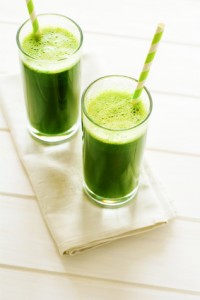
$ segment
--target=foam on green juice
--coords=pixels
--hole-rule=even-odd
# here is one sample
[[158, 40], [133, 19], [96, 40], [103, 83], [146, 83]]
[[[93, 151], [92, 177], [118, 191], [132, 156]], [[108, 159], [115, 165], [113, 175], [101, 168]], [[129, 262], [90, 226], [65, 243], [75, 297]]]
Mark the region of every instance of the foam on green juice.
[[34, 59], [43, 60], [60, 60], [65, 58], [69, 55], [73, 54], [77, 49], [79, 45], [78, 41], [72, 33], [63, 28], [51, 27], [42, 28], [40, 37], [36, 38], [33, 32], [26, 36], [22, 43], [22, 47], [24, 52]]
[[137, 101], [137, 103], [133, 103], [132, 94], [124, 91], [119, 91], [109, 90], [101, 93], [94, 98], [92, 98], [88, 101], [86, 109], [89, 116], [95, 123], [100, 125], [109, 129], [117, 130], [124, 129], [128, 129], [135, 126], [140, 123], [145, 119], [147, 115], [147, 111], [142, 101]]

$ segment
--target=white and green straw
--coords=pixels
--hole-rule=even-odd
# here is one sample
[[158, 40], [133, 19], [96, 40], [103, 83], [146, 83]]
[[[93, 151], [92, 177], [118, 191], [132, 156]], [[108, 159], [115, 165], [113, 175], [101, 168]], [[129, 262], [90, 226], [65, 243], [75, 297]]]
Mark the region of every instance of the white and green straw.
[[135, 90], [133, 95], [133, 99], [135, 99], [139, 98], [141, 94], [146, 81], [148, 75], [150, 70], [150, 68], [156, 53], [160, 40], [161, 40], [165, 25], [161, 23], [159, 24], [158, 25], [152, 41], [151, 44], [150, 48], [147, 55], [143, 68], [139, 78], [138, 83]]
[[40, 30], [38, 21], [36, 13], [34, 7], [33, 1], [31, 0], [26, 0], [27, 7], [30, 17], [32, 23], [33, 31], [36, 36], [39, 36], [40, 34]]

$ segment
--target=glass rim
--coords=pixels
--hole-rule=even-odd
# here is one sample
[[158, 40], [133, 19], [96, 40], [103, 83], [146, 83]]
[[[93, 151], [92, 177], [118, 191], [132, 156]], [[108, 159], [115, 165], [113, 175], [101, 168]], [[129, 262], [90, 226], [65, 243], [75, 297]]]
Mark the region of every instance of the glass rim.
[[146, 116], [142, 121], [135, 125], [131, 127], [122, 129], [112, 129], [101, 125], [94, 121], [88, 114], [84, 102], [85, 96], [88, 91], [94, 84], [103, 79], [105, 79], [113, 77], [123, 78], [135, 81], [136, 82], [138, 82], [138, 80], [132, 77], [124, 75], [107, 75], [99, 78], [90, 83], [83, 92], [81, 99], [82, 109], [82, 111], [84, 114], [89, 120], [91, 122], [95, 125], [102, 129], [114, 132], [119, 132], [133, 130], [133, 129], [138, 127], [146, 122], [151, 114], [153, 106], [153, 103], [151, 95], [147, 88], [144, 85], [144, 89], [148, 97], [150, 105], [149, 108], [148, 112]]
[[[55, 60], [51, 60], [51, 62], [60, 62], [64, 61], [68, 59], [72, 56], [76, 54], [81, 48], [83, 43], [83, 33], [81, 28], [75, 21], [68, 17], [64, 15], [55, 13], [41, 13], [43, 14], [38, 14], [37, 17], [50, 16], [60, 17], [64, 19], [66, 19], [73, 23], [77, 28], [80, 34], [80, 37], [79, 46], [74, 50], [75, 51], [66, 57], [59, 59]], [[49, 62], [49, 60], [42, 59], [38, 59], [32, 56], [25, 52], [21, 46], [21, 44], [19, 39], [20, 33], [23, 28], [27, 23], [31, 22], [31, 20], [29, 17], [26, 21], [21, 24], [17, 31], [16, 35], [16, 39], [17, 45], [20, 51], [26, 56], [33, 60], [41, 62]]]

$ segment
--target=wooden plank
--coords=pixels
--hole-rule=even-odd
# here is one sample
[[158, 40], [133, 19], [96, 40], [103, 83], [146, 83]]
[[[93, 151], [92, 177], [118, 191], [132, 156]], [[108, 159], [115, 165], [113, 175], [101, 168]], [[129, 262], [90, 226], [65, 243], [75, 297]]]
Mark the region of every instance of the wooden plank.
[[[179, 95], [183, 97], [194, 97], [199, 99], [200, 93], [200, 88], [198, 80], [200, 76], [200, 72], [199, 47], [189, 47], [181, 45], [161, 43], [157, 54], [151, 69], [151, 72], [147, 81], [147, 86], [151, 92], [157, 91], [155, 92], [165, 93], [170, 97], [171, 94]], [[88, 54], [88, 66], [89, 64], [89, 59], [91, 59], [94, 52], [96, 57], [93, 60], [93, 64], [95, 68], [95, 72], [93, 75], [93, 79], [101, 75], [101, 76], [111, 74], [122, 74], [138, 78], [149, 47], [149, 42], [147, 41], [109, 36], [109, 37], [101, 35], [90, 34], [85, 36], [85, 53]], [[87, 65], [83, 65], [83, 78], [86, 78], [84, 71], [87, 71]], [[96, 59], [96, 64], [94, 65], [94, 63]]]
[[93, 299], [98, 300], [107, 299], [112, 300], [121, 299], [128, 300], [132, 299], [137, 300], [195, 300], [199, 299], [199, 295], [193, 295], [192, 292], [183, 293], [180, 291], [172, 291], [159, 288], [153, 288], [146, 286], [140, 286], [136, 284], [129, 284], [89, 278], [85, 278], [76, 276], [65, 276], [46, 272], [42, 273], [31, 270], [10, 269], [4, 268], [0, 270], [0, 284], [1, 296], [3, 300], [9, 300], [13, 299], [18, 300], [30, 300], [41, 299], [56, 300], [54, 299], [64, 300], [68, 299], [73, 300], [84, 300]]
[[19, 66], [18, 53], [16, 43], [16, 34], [17, 28], [20, 26], [13, 24], [15, 25], [11, 24], [12, 25], [5, 23], [5, 24], [0, 23], [0, 30], [3, 42], [0, 47], [0, 53], [1, 57], [0, 64], [0, 75], [12, 73], [19, 73]]
[[148, 140], [147, 144], [149, 148], [165, 150], [169, 151], [182, 153], [200, 156], [200, 145], [199, 141], [200, 121], [199, 113], [200, 113], [200, 100], [190, 97], [183, 97], [179, 96], [167, 95], [156, 93], [152, 93], [153, 101], [153, 112], [150, 120], [148, 136]]
[[200, 262], [199, 258], [200, 248], [200, 222], [190, 222], [182, 220], [177, 220], [168, 225], [161, 228], [138, 236], [122, 239], [84, 254], [74, 257], [60, 257], [49, 234], [41, 216], [36, 202], [28, 199], [16, 199], [12, 197], [1, 197], [0, 202], [0, 223], [2, 228], [0, 238], [1, 249], [0, 254], [0, 264], [5, 265], [28, 268], [39, 270], [84, 276], [133, 283], [146, 284], [152, 286], [161, 286], [164, 288], [175, 289], [183, 291], [192, 291], [196, 293], [200, 293]]
[[146, 154], [149, 163], [152, 169], [168, 192], [173, 198], [179, 214], [181, 216], [192, 217], [200, 219], [199, 211], [200, 211], [199, 187], [200, 169], [200, 157], [195, 157], [176, 154], [172, 155], [168, 153], [159, 152], [155, 151], [147, 151]]
[[[167, 26], [166, 34], [163, 38], [167, 41], [172, 41], [182, 43], [188, 43], [196, 45], [200, 45], [200, 41], [198, 37], [198, 29], [200, 25], [199, 15], [200, 5], [199, 1], [183, 0], [176, 0], [176, 2], [173, 0], [164, 1], [154, 0], [150, 1], [146, 0], [136, 1], [138, 0], [130, 0], [120, 1], [112, 0], [108, 1], [104, 0], [92, 2], [88, 0], [83, 1], [77, 0], [72, 1], [60, 0], [56, 3], [52, 0], [42, 0], [44, 1], [34, 0], [35, 6], [38, 13], [51, 12], [65, 14], [78, 22], [85, 31], [101, 32], [126, 36], [131, 36], [150, 39], [157, 23], [160, 22], [165, 22]], [[8, 5], [3, 5], [0, 12], [0, 19], [4, 20], [8, 20], [21, 23], [28, 18], [28, 14], [24, 2], [19, 3], [15, 2], [12, 5], [12, 11]], [[18, 10], [18, 14], [14, 13]]]

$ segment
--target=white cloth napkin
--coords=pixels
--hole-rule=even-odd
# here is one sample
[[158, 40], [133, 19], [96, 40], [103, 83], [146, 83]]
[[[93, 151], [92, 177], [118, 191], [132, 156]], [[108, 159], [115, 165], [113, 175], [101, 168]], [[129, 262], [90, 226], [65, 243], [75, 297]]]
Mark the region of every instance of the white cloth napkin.
[[120, 238], [138, 234], [165, 224], [175, 215], [175, 210], [171, 201], [153, 175], [149, 167], [145, 162], [138, 195], [135, 200], [123, 207], [112, 209], [98, 207], [89, 201], [82, 188], [81, 143], [81, 132], [69, 141], [63, 144], [52, 146], [45, 146], [32, 139], [26, 129], [26, 116], [24, 100], [22, 89], [21, 80], [18, 75], [0, 78], [0, 103], [2, 111], [9, 128], [20, 159], [26, 170], [32, 185], [44, 218], [61, 255], [73, 255]]

